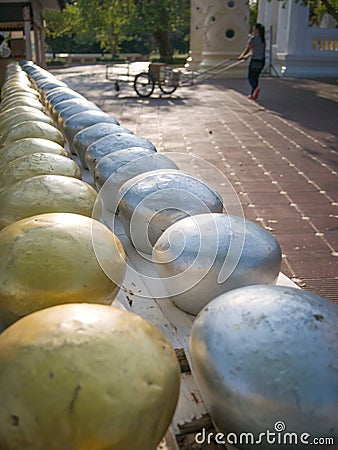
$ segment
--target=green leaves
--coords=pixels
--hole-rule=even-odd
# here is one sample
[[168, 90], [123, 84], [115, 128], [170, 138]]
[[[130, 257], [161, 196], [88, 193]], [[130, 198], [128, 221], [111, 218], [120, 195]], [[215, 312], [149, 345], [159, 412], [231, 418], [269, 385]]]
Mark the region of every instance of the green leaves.
[[130, 16], [133, 12], [134, 3], [133, 0], [79, 0], [77, 4], [81, 15], [84, 20], [87, 29], [95, 30], [97, 40], [99, 41], [102, 49], [104, 50], [111, 51], [113, 55], [117, 52], [119, 43], [127, 37], [130, 20]]
[[78, 0], [73, 4], [67, 4], [66, 8], [60, 13], [47, 10], [45, 16], [47, 24], [46, 35], [50, 44], [57, 38], [64, 36], [84, 35], [89, 32], [94, 33], [96, 41], [99, 42], [102, 50], [109, 51], [113, 54], [117, 53], [121, 43], [126, 42], [131, 39], [144, 39], [145, 35], [152, 36], [162, 56], [172, 57], [173, 50], [169, 38], [171, 32], [184, 36], [189, 36], [190, 16], [190, 0]]
[[58, 12], [49, 10], [45, 10], [44, 15], [47, 24], [46, 29], [46, 36], [54, 39], [58, 37], [75, 33], [81, 31], [81, 22], [80, 11], [75, 5], [67, 4], [66, 8], [62, 12]]

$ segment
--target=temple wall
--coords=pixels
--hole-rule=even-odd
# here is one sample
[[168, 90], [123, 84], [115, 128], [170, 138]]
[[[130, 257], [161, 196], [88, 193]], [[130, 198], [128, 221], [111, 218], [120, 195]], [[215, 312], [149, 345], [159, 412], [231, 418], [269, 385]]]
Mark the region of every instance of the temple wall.
[[[285, 3], [277, 0], [259, 0], [258, 19], [266, 28], [268, 40], [267, 58], [273, 67], [273, 74], [278, 74], [284, 76], [305, 77], [326, 76], [338, 77], [338, 29], [325, 27], [331, 23], [329, 17], [318, 27], [309, 27], [309, 6], [303, 6], [301, 2], [289, 1]], [[249, 32], [249, 8], [246, 0], [191, 0], [191, 19], [190, 52], [186, 67], [193, 70], [211, 68], [223, 60], [236, 58], [247, 44]], [[223, 73], [223, 77], [246, 77], [246, 63]]]

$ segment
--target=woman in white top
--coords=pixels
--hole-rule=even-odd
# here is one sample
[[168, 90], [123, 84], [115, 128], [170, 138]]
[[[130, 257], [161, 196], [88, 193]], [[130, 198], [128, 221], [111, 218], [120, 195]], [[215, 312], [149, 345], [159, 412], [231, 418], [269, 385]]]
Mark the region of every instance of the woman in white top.
[[239, 59], [247, 59], [250, 55], [251, 57], [248, 69], [248, 80], [251, 86], [251, 92], [249, 98], [256, 100], [258, 97], [260, 90], [258, 87], [259, 77], [264, 67], [265, 63], [265, 29], [263, 25], [259, 23], [257, 23], [254, 28], [253, 32], [253, 36], [250, 38], [247, 46], [239, 57]]

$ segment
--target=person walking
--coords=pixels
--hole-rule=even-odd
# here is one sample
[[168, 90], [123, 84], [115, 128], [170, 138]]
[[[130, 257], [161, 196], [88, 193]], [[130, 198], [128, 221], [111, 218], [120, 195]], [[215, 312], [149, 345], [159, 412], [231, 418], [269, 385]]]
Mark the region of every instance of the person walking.
[[250, 99], [257, 100], [260, 90], [258, 87], [259, 81], [259, 77], [264, 67], [265, 63], [265, 51], [266, 47], [265, 38], [265, 29], [263, 25], [257, 22], [254, 27], [253, 34], [250, 38], [248, 43], [246, 47], [238, 58], [239, 60], [246, 59], [251, 56], [248, 68], [248, 81], [251, 87], [251, 92], [249, 96]]

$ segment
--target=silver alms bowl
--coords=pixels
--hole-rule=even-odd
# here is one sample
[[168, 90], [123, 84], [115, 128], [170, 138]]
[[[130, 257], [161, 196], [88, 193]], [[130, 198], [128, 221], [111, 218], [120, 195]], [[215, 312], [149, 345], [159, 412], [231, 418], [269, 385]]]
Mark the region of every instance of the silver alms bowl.
[[65, 138], [68, 142], [69, 146], [73, 148], [73, 139], [76, 134], [80, 131], [96, 123], [103, 122], [115, 123], [115, 124], [119, 125], [118, 121], [114, 118], [108, 114], [100, 110], [93, 109], [89, 109], [89, 110], [77, 113], [71, 116], [63, 123], [62, 128]]
[[35, 84], [36, 88], [41, 94], [45, 95], [49, 92], [58, 87], [68, 87], [67, 84], [53, 77], [47, 77], [44, 79], [42, 78], [36, 81]]
[[116, 133], [116, 134], [103, 137], [96, 141], [88, 147], [85, 153], [85, 161], [89, 170], [93, 175], [95, 167], [99, 160], [110, 153], [126, 148], [133, 147], [138, 147], [147, 148], [156, 152], [156, 147], [148, 140], [139, 136], [128, 133]]
[[117, 214], [127, 235], [137, 250], [148, 254], [152, 253], [153, 247], [160, 236], [169, 226], [189, 215], [202, 214], [210, 212], [222, 212], [223, 208], [222, 198], [214, 189], [205, 182], [189, 174], [174, 169], [162, 169], [143, 173], [131, 179], [122, 185], [118, 193], [117, 201], [118, 205]]
[[274, 284], [278, 277], [281, 265], [281, 249], [278, 242], [271, 233], [255, 223], [241, 217], [231, 216], [224, 214], [203, 214], [180, 220], [165, 231], [156, 243], [153, 254], [157, 272], [163, 281], [169, 296], [179, 308], [191, 314], [196, 314], [215, 297], [232, 289], [253, 284]]
[[50, 91], [45, 95], [44, 96], [44, 101], [47, 108], [50, 112], [51, 112], [56, 104], [65, 100], [79, 98], [86, 101], [85, 97], [70, 88], [67, 88], [59, 87]]
[[50, 108], [50, 114], [56, 124], [58, 122], [58, 118], [60, 113], [65, 109], [71, 106], [77, 105], [79, 104], [90, 103], [93, 105], [95, 104], [86, 99], [82, 97], [74, 97], [64, 100], [63, 100], [55, 104], [51, 110]]
[[[193, 374], [208, 410], [219, 432], [228, 437], [238, 448], [249, 450], [256, 448], [255, 442], [260, 439], [261, 443], [256, 447], [265, 450], [273, 448], [288, 449], [310, 449], [313, 438], [329, 438], [338, 442], [338, 307], [331, 302], [309, 292], [290, 287], [257, 285], [237, 289], [221, 295], [208, 304], [199, 315], [193, 324], [190, 341]], [[336, 447], [327, 441], [320, 448], [330, 449]], [[267, 436], [268, 431], [270, 442], [268, 446]]]
[[100, 122], [86, 128], [78, 132], [74, 137], [73, 142], [73, 146], [84, 168], [87, 168], [87, 165], [85, 161], [85, 152], [90, 145], [95, 142], [99, 139], [103, 137], [112, 134], [121, 133], [125, 133], [134, 134], [130, 130], [114, 123], [110, 123]]
[[76, 114], [88, 111], [89, 110], [93, 110], [100, 111], [102, 112], [99, 107], [92, 102], [89, 101], [84, 99], [84, 100], [76, 102], [75, 104], [72, 104], [68, 106], [58, 113], [57, 118], [57, 126], [60, 130], [64, 130], [63, 125], [66, 120]]
[[169, 157], [151, 150], [138, 147], [132, 147], [108, 154], [99, 161], [94, 170], [94, 177], [96, 185], [100, 191], [101, 198], [104, 206], [108, 211], [116, 212], [118, 193], [123, 184], [132, 178], [143, 173], [161, 169], [178, 169], [178, 167]]

